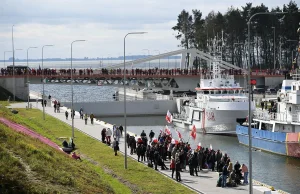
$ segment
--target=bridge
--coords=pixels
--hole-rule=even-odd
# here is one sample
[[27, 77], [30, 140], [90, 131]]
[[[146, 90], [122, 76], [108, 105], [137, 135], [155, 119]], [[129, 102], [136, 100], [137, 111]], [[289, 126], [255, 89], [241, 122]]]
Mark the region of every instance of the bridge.
[[[171, 90], [180, 92], [193, 91], [199, 82], [200, 78], [213, 79], [211, 72], [204, 69], [197, 70], [192, 68], [185, 68], [188, 59], [190, 64], [193, 64], [194, 57], [198, 57], [205, 60], [209, 63], [217, 60], [213, 56], [195, 49], [183, 49], [132, 61], [125, 62], [126, 70], [121, 69], [124, 65], [124, 63], [111, 65], [110, 69], [73, 69], [73, 84], [84, 85], [113, 86], [123, 86], [124, 82], [124, 72], [125, 74], [125, 85], [132, 88], [147, 88], [165, 90]], [[23, 99], [28, 93], [28, 83], [33, 84], [40, 84], [44, 82], [46, 84], [71, 84], [71, 69], [33, 69], [30, 71], [16, 71], [14, 77], [10, 71], [1, 71], [0, 81], [0, 85], [10, 91], [13, 91], [13, 80], [15, 77], [16, 96]], [[172, 69], [132, 69], [134, 65], [179, 54], [181, 54], [181, 61], [180, 68]], [[219, 60], [217, 65], [221, 68], [221, 73], [233, 75], [237, 81], [244, 87], [246, 70], [224, 61]], [[251, 73], [252, 77], [256, 79], [258, 85], [278, 85], [283, 79], [283, 75], [266, 72], [254, 72]], [[186, 57], [189, 52], [189, 59]]]

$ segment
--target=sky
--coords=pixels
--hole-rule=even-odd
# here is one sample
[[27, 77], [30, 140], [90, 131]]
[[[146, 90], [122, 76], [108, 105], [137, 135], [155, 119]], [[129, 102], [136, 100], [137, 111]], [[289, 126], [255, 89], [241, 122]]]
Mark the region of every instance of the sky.
[[[71, 42], [80, 39], [88, 40], [85, 42], [77, 42], [73, 44], [73, 58], [115, 57], [123, 55], [124, 36], [129, 32], [147, 32], [147, 34], [137, 35], [131, 35], [126, 38], [126, 55], [143, 55], [148, 54], [148, 48], [150, 55], [181, 49], [178, 46], [180, 42], [174, 36], [175, 32], [171, 28], [176, 25], [179, 13], [184, 9], [190, 12], [193, 9], [199, 9], [205, 17], [211, 11], [225, 13], [230, 6], [240, 8], [251, 0], [138, 0], [26, 0], [1, 0], [0, 7], [0, 56], [3, 56], [4, 51], [8, 51], [12, 50], [12, 25], [14, 25], [14, 43], [15, 49], [24, 49], [15, 51], [15, 58], [25, 59], [27, 55], [27, 49], [30, 47], [39, 47], [36, 49], [30, 49], [29, 54], [29, 59], [40, 59], [42, 55], [42, 46], [50, 44], [55, 46], [44, 48], [44, 58], [70, 58], [71, 52]], [[282, 7], [283, 4], [288, 4], [290, 0], [252, 0], [254, 6], [263, 3], [269, 7]], [[6, 53], [6, 60], [13, 55], [10, 53]]]

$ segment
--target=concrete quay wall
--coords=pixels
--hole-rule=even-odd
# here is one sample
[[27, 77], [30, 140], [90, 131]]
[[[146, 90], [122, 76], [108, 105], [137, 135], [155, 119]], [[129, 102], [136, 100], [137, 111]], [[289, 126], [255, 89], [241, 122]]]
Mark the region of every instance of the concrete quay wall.
[[[175, 101], [171, 100], [151, 100], [147, 101], [141, 100], [134, 101], [126, 101], [126, 111], [128, 116], [151, 115], [166, 115], [167, 111], [174, 112], [177, 110]], [[124, 101], [104, 101], [102, 102], [77, 102], [73, 104], [75, 111], [78, 111], [82, 107], [84, 111], [88, 113], [88, 114], [92, 113], [96, 116], [124, 116]], [[71, 107], [71, 102], [61, 102], [62, 106]]]
[[[27, 79], [25, 78], [15, 78], [15, 96], [23, 100], [27, 100], [28, 98], [28, 88]], [[14, 86], [14, 82], [13, 80], [14, 78], [8, 77], [4, 77], [0, 78], [0, 86], [7, 90], [13, 94], [14, 92], [13, 90]], [[13, 98], [13, 96], [11, 96], [11, 101]]]

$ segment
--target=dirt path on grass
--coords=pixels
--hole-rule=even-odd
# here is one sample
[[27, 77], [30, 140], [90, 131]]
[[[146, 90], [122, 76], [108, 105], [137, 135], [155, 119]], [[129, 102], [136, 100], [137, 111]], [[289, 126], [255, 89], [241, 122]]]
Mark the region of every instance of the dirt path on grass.
[[40, 140], [42, 142], [58, 150], [62, 151], [62, 149], [55, 143], [43, 136], [29, 129], [28, 128], [21, 125], [8, 120], [4, 118], [0, 118], [0, 122], [4, 124], [10, 128], [18, 132], [20, 132], [27, 135]]

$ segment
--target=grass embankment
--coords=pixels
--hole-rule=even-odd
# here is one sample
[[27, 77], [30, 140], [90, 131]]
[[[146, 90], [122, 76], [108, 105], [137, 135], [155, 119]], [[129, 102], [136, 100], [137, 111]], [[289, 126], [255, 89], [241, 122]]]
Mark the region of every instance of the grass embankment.
[[85, 161], [82, 162], [74, 160], [67, 155], [48, 146], [42, 143], [38, 140], [16, 132], [4, 125], [0, 124], [0, 193], [115, 193], [113, 186], [117, 186], [109, 183], [113, 178], [108, 179], [106, 174], [98, 167], [93, 166]]
[[[98, 141], [76, 130], [76, 135], [75, 143], [80, 153], [89, 158], [96, 166], [101, 167], [99, 170], [103, 170], [117, 179], [131, 189], [132, 194], [133, 193], [195, 193], [194, 192], [162, 175], [150, 168], [129, 158], [128, 161], [128, 169], [124, 170], [124, 157], [120, 156], [114, 156], [112, 149]], [[13, 121], [26, 126], [33, 130], [50, 139], [60, 145], [62, 141], [57, 138], [60, 137], [69, 137], [71, 133], [71, 127], [68, 125], [52, 117], [47, 115], [46, 120], [42, 120], [42, 112], [34, 109], [30, 110], [20, 109], [18, 115], [14, 115], [7, 111], [4, 111], [2, 107], [0, 110], [5, 117]], [[122, 193], [126, 193], [126, 191], [121, 188], [113, 188]], [[93, 180], [93, 177], [89, 178]]]

